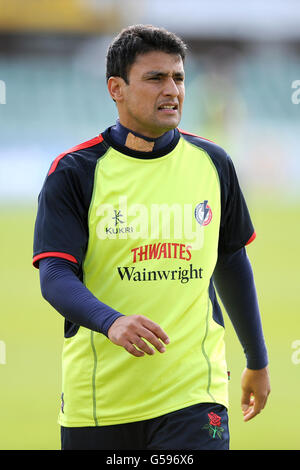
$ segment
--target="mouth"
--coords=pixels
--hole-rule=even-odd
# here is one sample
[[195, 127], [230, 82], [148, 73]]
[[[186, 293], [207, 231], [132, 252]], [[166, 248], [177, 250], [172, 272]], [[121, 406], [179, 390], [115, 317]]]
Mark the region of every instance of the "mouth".
[[163, 104], [158, 107], [158, 110], [167, 114], [173, 114], [177, 112], [178, 108], [178, 104], [166, 103], [167, 104]]

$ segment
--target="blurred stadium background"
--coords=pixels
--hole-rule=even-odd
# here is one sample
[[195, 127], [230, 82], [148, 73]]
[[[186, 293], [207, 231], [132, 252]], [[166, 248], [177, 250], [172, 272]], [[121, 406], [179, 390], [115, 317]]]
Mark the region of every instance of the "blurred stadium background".
[[300, 3], [296, 0], [251, 1], [142, 0], [0, 0], [0, 220], [1, 240], [0, 381], [0, 449], [56, 449], [60, 447], [57, 420], [60, 391], [60, 357], [63, 338], [63, 320], [40, 296], [38, 273], [31, 265], [33, 228], [38, 194], [51, 161], [63, 151], [94, 136], [116, 120], [117, 114], [105, 86], [105, 55], [108, 44], [122, 27], [135, 23], [150, 23], [170, 29], [183, 37], [191, 49], [186, 65], [186, 101], [181, 127], [215, 141], [226, 149], [233, 159], [257, 230], [257, 239], [248, 249], [255, 274], [266, 339], [269, 350], [272, 392], [266, 409], [254, 421], [243, 423], [240, 408], [240, 378], [244, 365], [243, 353], [225, 313], [228, 367], [231, 371], [230, 390], [231, 449], [300, 449], [299, 423], [300, 347], [299, 293], [300, 231], [300, 148], [299, 143], [300, 93], [296, 92], [300, 84]]

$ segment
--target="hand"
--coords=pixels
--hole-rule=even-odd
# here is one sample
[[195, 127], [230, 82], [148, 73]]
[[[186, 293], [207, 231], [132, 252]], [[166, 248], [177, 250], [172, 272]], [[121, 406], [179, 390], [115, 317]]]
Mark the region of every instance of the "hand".
[[244, 417], [244, 422], [248, 421], [254, 417], [265, 407], [270, 390], [270, 384], [268, 367], [258, 370], [254, 370], [246, 368], [243, 372], [241, 383], [242, 391], [241, 404], [242, 410]]
[[121, 316], [111, 325], [108, 331], [108, 338], [115, 344], [124, 347], [126, 351], [136, 357], [140, 357], [145, 355], [145, 353], [152, 356], [155, 352], [142, 338], [146, 339], [151, 344], [161, 353], [165, 352], [165, 348], [161, 341], [165, 344], [169, 344], [169, 339], [167, 335], [158, 324], [155, 323], [146, 317], [141, 315], [133, 315], [129, 316]]

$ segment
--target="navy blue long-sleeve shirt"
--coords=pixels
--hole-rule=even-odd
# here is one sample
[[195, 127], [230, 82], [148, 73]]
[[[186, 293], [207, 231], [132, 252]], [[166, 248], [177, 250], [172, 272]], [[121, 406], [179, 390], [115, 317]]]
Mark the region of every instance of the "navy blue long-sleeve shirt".
[[[220, 249], [217, 263], [213, 277], [214, 284], [233, 325], [245, 353], [247, 362], [247, 367], [251, 369], [259, 369], [265, 367], [268, 362], [267, 352], [264, 339], [255, 285], [251, 265], [244, 248], [237, 250], [233, 244], [230, 250]], [[99, 301], [84, 285], [80, 279], [78, 264], [61, 258], [53, 257], [46, 257], [39, 260], [40, 278], [42, 293], [46, 300], [71, 323], [108, 335], [108, 331], [113, 322], [123, 314]], [[110, 136], [118, 145], [125, 145], [129, 130], [122, 126], [118, 120], [110, 130]], [[151, 139], [154, 145], [153, 150], [158, 150], [169, 145], [174, 137], [175, 130], [170, 130], [157, 139]], [[147, 140], [144, 136], [134, 133], [137, 136]], [[230, 237], [234, 239], [234, 233], [230, 232]], [[226, 188], [227, 192], [234, 190], [231, 188]]]

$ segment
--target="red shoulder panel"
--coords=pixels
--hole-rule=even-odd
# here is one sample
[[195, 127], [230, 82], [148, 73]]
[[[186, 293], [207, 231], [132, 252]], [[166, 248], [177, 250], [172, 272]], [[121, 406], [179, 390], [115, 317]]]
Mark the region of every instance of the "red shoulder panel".
[[71, 148], [67, 151], [60, 154], [53, 162], [48, 173], [48, 176], [55, 171], [60, 160], [66, 155], [72, 152], [90, 147], [102, 142], [103, 138], [101, 134], [100, 135]]

